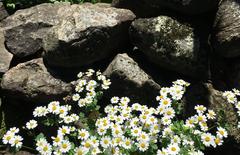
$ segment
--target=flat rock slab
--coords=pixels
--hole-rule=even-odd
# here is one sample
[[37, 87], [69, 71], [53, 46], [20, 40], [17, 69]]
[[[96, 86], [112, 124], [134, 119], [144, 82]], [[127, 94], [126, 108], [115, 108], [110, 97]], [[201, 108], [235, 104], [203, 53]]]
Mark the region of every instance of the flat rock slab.
[[212, 42], [214, 49], [215, 53], [216, 53], [224, 57], [235, 57], [240, 56], [240, 1], [238, 0], [223, 0], [220, 6], [219, 7], [216, 17], [214, 28], [214, 33], [212, 38]]
[[147, 73], [142, 70], [134, 60], [125, 53], [123, 54], [118, 54], [110, 64], [106, 70], [104, 71], [104, 75], [105, 75], [111, 79], [112, 83], [110, 88], [107, 93], [109, 97], [118, 96], [122, 97], [123, 96], [128, 96], [134, 102], [138, 102], [142, 104], [153, 105], [156, 103], [155, 98], [158, 94], [160, 89], [160, 85], [153, 81], [153, 80]]
[[151, 62], [163, 68], [170, 70], [175, 71], [184, 75], [197, 78], [206, 79], [207, 77], [208, 65], [207, 56], [205, 50], [201, 48], [200, 43], [199, 37], [194, 34], [193, 28], [185, 24], [183, 24], [169, 17], [165, 16], [161, 16], [154, 18], [148, 18], [138, 19], [133, 22], [130, 28], [130, 34], [133, 44], [141, 50]]
[[13, 98], [16, 98], [27, 101], [31, 101], [37, 103], [44, 103], [55, 100], [60, 100], [72, 91], [72, 85], [64, 82], [61, 80], [52, 76], [44, 65], [43, 61], [40, 57], [39, 59], [35, 59], [24, 63], [22, 63], [12, 68], [4, 74], [1, 82], [1, 86], [4, 94]]
[[217, 9], [218, 4], [220, 0], [137, 0], [113, 0], [112, 5], [113, 6], [121, 8], [125, 8], [130, 9], [138, 16], [142, 17], [146, 17], [150, 15], [160, 15], [160, 12], [164, 10], [168, 10], [168, 12], [174, 11], [182, 14], [191, 15], [197, 15], [205, 13]]
[[51, 4], [47, 3], [32, 7], [28, 9], [20, 10], [13, 15], [3, 20], [2, 26], [4, 27], [4, 31], [7, 49], [15, 56], [21, 58], [31, 55], [33, 55], [44, 50], [44, 58], [49, 65], [64, 67], [74, 67], [89, 64], [112, 55], [114, 50], [123, 47], [127, 44], [129, 44], [128, 37], [128, 28], [131, 21], [136, 17], [131, 11], [124, 9], [117, 9], [104, 4], [95, 4], [86, 3], [79, 5], [70, 5], [70, 3], [61, 3]]
[[4, 44], [4, 39], [5, 41], [3, 34], [3, 33], [0, 29], [0, 75], [4, 74], [8, 69], [9, 69], [12, 58], [13, 57], [12, 54], [7, 51]]

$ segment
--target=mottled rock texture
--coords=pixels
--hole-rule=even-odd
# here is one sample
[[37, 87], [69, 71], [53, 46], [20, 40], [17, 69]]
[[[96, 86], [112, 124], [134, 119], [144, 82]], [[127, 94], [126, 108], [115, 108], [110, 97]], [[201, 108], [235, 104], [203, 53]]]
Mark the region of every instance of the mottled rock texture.
[[9, 51], [10, 52], [17, 57], [22, 58], [44, 51], [44, 58], [49, 65], [64, 67], [76, 67], [92, 63], [112, 55], [116, 49], [126, 47], [129, 43], [128, 38], [128, 27], [135, 16], [130, 10], [113, 8], [108, 5], [102, 4], [98, 4], [94, 5], [89, 3], [85, 3], [81, 5], [71, 5], [68, 3], [58, 3], [56, 4], [43, 4], [32, 7], [28, 9], [20, 10], [13, 15], [4, 20], [1, 25], [4, 27], [4, 32], [6, 40], [6, 46]]
[[131, 11], [122, 9], [118, 9], [107, 6], [101, 5], [83, 4], [85, 5], [73, 5], [70, 7], [61, 8], [59, 11], [59, 15], [61, 15], [62, 20], [60, 24], [52, 28], [52, 32], [44, 39], [44, 51], [45, 49], [44, 58], [51, 66], [70, 67], [76, 67], [90, 64], [94, 62], [108, 57], [116, 53], [116, 50], [126, 47], [129, 43], [128, 30], [130, 23], [135, 17], [135, 16]]
[[0, 75], [4, 74], [8, 69], [9, 69], [12, 58], [12, 54], [7, 51], [4, 44], [4, 39], [5, 41], [3, 34], [3, 33], [0, 29]]
[[160, 16], [155, 18], [148, 18], [138, 19], [133, 22], [130, 28], [130, 33], [131, 39], [134, 45], [140, 49], [146, 56], [150, 61], [164, 68], [175, 71], [182, 74], [193, 77], [202, 78], [207, 78], [208, 64], [206, 51], [200, 47], [200, 42], [199, 37], [195, 35], [193, 28], [185, 24], [183, 24], [172, 18], [165, 16]]
[[160, 91], [160, 86], [146, 73], [142, 70], [134, 60], [125, 53], [123, 54], [118, 54], [110, 64], [108, 67], [104, 72], [105, 75], [111, 79], [112, 83], [111, 87], [110, 88], [107, 93], [109, 97], [114, 96], [127, 96], [131, 98], [134, 102], [140, 102], [147, 105], [152, 105], [156, 103], [155, 98], [158, 94], [159, 89]]
[[49, 73], [48, 69], [44, 66], [43, 60], [40, 57], [39, 59], [35, 59], [18, 65], [17, 66], [12, 68], [4, 74], [1, 83], [1, 87], [3, 91], [3, 92], [6, 96], [10, 96], [13, 98], [18, 98], [23, 100], [30, 101], [37, 103], [44, 103], [55, 100], [60, 100], [72, 91], [72, 85], [64, 82], [56, 77], [55, 77]]
[[238, 0], [223, 0], [220, 5], [216, 16], [214, 27], [214, 31], [212, 37], [212, 42], [214, 49], [215, 53], [216, 53], [224, 57], [235, 57], [240, 56], [240, 1]]

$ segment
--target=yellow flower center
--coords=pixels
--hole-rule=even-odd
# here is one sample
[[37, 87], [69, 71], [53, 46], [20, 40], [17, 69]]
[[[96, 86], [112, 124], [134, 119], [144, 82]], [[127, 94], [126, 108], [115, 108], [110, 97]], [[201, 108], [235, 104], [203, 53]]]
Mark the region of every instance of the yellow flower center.
[[205, 137], [205, 141], [208, 142], [211, 140], [210, 137]]
[[43, 151], [46, 152], [48, 151], [48, 146], [44, 146]]
[[59, 141], [60, 143], [60, 138], [58, 137], [56, 137], [54, 141], [58, 143]]
[[175, 147], [171, 147], [171, 151], [175, 152], [177, 149]]
[[68, 146], [65, 142], [62, 146], [62, 148], [66, 149]]
[[141, 148], [145, 148], [147, 146], [143, 143], [141, 143], [140, 146]]
[[104, 144], [108, 144], [110, 142], [108, 140], [104, 140]]
[[86, 142], [84, 146], [87, 148], [90, 148], [91, 146], [91, 144], [87, 142]]
[[86, 134], [83, 132], [79, 135], [82, 137], [85, 137]]
[[53, 104], [52, 111], [54, 111], [58, 108], [54, 105]]
[[166, 100], [164, 100], [163, 103], [164, 105], [168, 105], [170, 103]]
[[217, 145], [220, 143], [220, 139], [218, 138], [217, 139], [216, 137], [215, 142]]
[[11, 138], [11, 136], [7, 136], [6, 139], [9, 141]]

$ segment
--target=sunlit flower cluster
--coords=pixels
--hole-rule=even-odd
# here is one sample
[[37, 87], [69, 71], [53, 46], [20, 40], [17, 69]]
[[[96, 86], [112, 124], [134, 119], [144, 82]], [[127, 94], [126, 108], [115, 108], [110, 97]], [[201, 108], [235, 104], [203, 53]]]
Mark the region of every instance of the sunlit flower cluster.
[[[94, 70], [90, 69], [85, 73], [80, 72], [78, 75], [79, 79], [75, 88], [76, 93], [74, 95], [73, 93], [72, 99], [73, 101], [78, 102], [79, 107], [83, 107], [90, 104], [94, 101], [94, 99], [99, 91], [108, 89], [110, 85], [111, 84], [110, 79], [108, 79], [98, 71], [96, 73]], [[90, 78], [92, 80], [87, 80]], [[94, 80], [95, 79], [97, 80]]]
[[[223, 97], [225, 97], [228, 103], [233, 104], [237, 111], [238, 117], [240, 117], [240, 101], [238, 101], [238, 99], [240, 95], [240, 91], [236, 89], [232, 89], [232, 91], [226, 91], [223, 93]], [[238, 122], [238, 128], [240, 128], [240, 122]]]
[[21, 148], [23, 143], [22, 144], [23, 139], [19, 134], [18, 136], [19, 130], [19, 128], [13, 127], [14, 128], [10, 128], [3, 137], [2, 142], [4, 143], [2, 144], [10, 145], [10, 146], [15, 148], [17, 149]]
[[[174, 82], [171, 87], [165, 87], [161, 88], [160, 93], [156, 98], [158, 103], [155, 108], [137, 103], [132, 103], [128, 97], [121, 97], [115, 96], [110, 99], [111, 103], [104, 108], [104, 113], [99, 115], [96, 119], [87, 116], [97, 111], [97, 102], [103, 90], [108, 89], [111, 83], [101, 72], [90, 69], [87, 72], [78, 74], [79, 79], [76, 84], [75, 91], [71, 96], [71, 103], [52, 101], [48, 105], [36, 107], [33, 112], [34, 119], [28, 121], [24, 127], [27, 131], [31, 132], [42, 125], [52, 128], [51, 135], [40, 133], [34, 138], [36, 149], [40, 154], [45, 155], [77, 154], [82, 155], [108, 154], [121, 155], [135, 153], [139, 153], [163, 155], [176, 155], [180, 154], [193, 155], [201, 155], [205, 147], [214, 147], [222, 145], [223, 141], [228, 135], [227, 131], [221, 127], [217, 127], [213, 132], [207, 124], [209, 120], [214, 120], [216, 116], [215, 112], [206, 108], [202, 105], [195, 106], [196, 114], [193, 116], [184, 120], [179, 119], [180, 107], [184, 93], [189, 84], [181, 79]], [[12, 128], [3, 136], [3, 143], [8, 144], [12, 147], [21, 148], [22, 144], [22, 137], [17, 135], [20, 129]], [[211, 134], [215, 131], [215, 135]]]

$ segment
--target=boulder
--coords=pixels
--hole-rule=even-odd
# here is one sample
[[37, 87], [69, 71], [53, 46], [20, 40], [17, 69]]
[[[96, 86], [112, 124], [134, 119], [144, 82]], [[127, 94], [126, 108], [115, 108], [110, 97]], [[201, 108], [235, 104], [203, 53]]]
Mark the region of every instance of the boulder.
[[155, 82], [153, 80], [147, 73], [142, 70], [134, 60], [125, 53], [123, 54], [118, 54], [110, 64], [104, 72], [104, 76], [105, 75], [111, 79], [112, 83], [110, 88], [105, 96], [114, 97], [112, 96], [117, 96], [121, 97], [124, 96], [128, 96], [131, 100], [133, 102], [138, 102], [142, 104], [153, 105], [156, 103], [155, 97], [159, 94], [160, 86]]
[[0, 29], [0, 75], [4, 74], [8, 69], [9, 69], [12, 58], [12, 54], [7, 51], [4, 44], [4, 39], [5, 41], [3, 34], [3, 33]]
[[8, 15], [8, 14], [2, 2], [0, 2], [0, 21], [7, 17]]
[[240, 1], [238, 0], [223, 0], [220, 5], [216, 16], [214, 27], [214, 31], [212, 37], [212, 43], [215, 53], [220, 55], [224, 57], [235, 57], [240, 56], [240, 26], [239, 28], [240, 22]]
[[135, 16], [130, 10], [113, 8], [105, 4], [94, 4], [86, 3], [79, 5], [70, 5], [70, 3], [59, 3], [53, 4], [45, 3], [47, 4], [42, 4], [26, 9], [17, 11], [16, 13], [2, 21], [2, 26], [4, 30], [4, 34], [6, 39], [6, 47], [13, 55], [19, 58], [23, 58], [45, 51], [44, 58], [50, 65], [55, 66], [68, 67], [85, 65], [107, 57], [112, 54], [116, 49], [124, 47], [129, 43], [128, 38], [128, 27]]
[[191, 15], [197, 15], [205, 13], [217, 9], [218, 4], [220, 0], [200, 0], [202, 1], [196, 0], [113, 0], [112, 5], [113, 6], [121, 8], [126, 8], [132, 10], [137, 16], [144, 17], [151, 15], [160, 15], [160, 13], [164, 10], [168, 10], [166, 11], [170, 12], [174, 11], [182, 14]]
[[64, 82], [56, 77], [50, 74], [48, 70], [44, 65], [42, 58], [38, 58], [40, 59], [36, 59], [23, 63], [19, 64], [15, 67], [12, 68], [4, 74], [1, 83], [2, 90], [5, 95], [9, 97], [33, 102], [38, 103], [44, 103], [55, 100], [60, 100], [67, 95], [72, 91], [72, 85]]
[[68, 7], [71, 5], [68, 3], [59, 3], [55, 4], [43, 4], [26, 9], [16, 11], [14, 14], [3, 20], [1, 24], [4, 30], [4, 34], [6, 42], [6, 46], [9, 52], [11, 52], [15, 57], [22, 58], [33, 55], [37, 53], [42, 51], [42, 40], [43, 38], [51, 27], [60, 23], [60, 18], [61, 18], [58, 14], [58, 10], [63, 7]]
[[223, 111], [225, 115], [225, 117], [223, 121], [227, 123], [229, 127], [229, 134], [238, 144], [238, 150], [240, 147], [239, 148], [240, 138], [240, 130], [238, 127], [237, 129], [238, 123], [238, 115], [234, 106], [226, 101], [226, 100], [223, 96], [223, 92], [214, 89], [211, 84], [208, 84], [207, 87], [209, 91], [209, 108], [214, 110], [218, 115], [218, 119], [220, 119], [221, 118], [219, 112]]
[[[229, 130], [229, 134], [234, 140], [230, 142], [232, 143], [237, 142], [239, 145], [240, 141], [240, 130], [237, 128], [238, 124], [238, 115], [235, 108], [233, 104], [228, 103], [224, 97], [223, 96], [223, 91], [218, 91], [220, 90], [215, 89], [211, 83], [206, 83], [200, 82], [198, 83], [189, 85], [191, 86], [186, 90], [185, 101], [186, 105], [185, 112], [185, 116], [189, 117], [195, 114], [194, 106], [198, 104], [208, 107], [208, 109], [212, 109], [216, 113], [217, 119], [219, 122], [228, 124]], [[237, 147], [235, 146], [229, 146], [232, 147]]]
[[63, 67], [77, 67], [90, 64], [113, 55], [115, 54], [117, 50], [124, 48], [129, 45], [128, 29], [130, 22], [136, 17], [131, 11], [123, 9], [118, 9], [111, 7], [103, 5], [94, 5], [89, 3], [81, 5], [73, 5], [70, 7], [61, 8], [58, 12], [62, 19], [61, 23], [53, 27], [51, 32], [47, 36], [44, 40], [44, 58], [48, 64], [52, 66]]
[[131, 39], [134, 45], [142, 51], [151, 62], [163, 68], [178, 72], [184, 75], [201, 79], [206, 79], [208, 76], [208, 69], [207, 50], [200, 45], [200, 39], [195, 33], [193, 28], [185, 24], [181, 23], [174, 19], [166, 16], [161, 16], [154, 18], [144, 18], [135, 20], [131, 25], [130, 29], [130, 33]]

